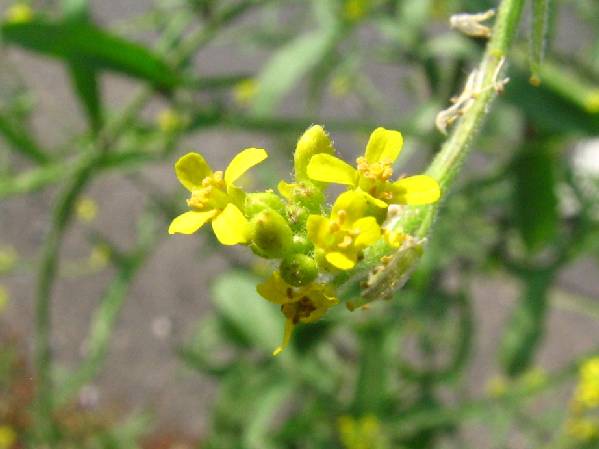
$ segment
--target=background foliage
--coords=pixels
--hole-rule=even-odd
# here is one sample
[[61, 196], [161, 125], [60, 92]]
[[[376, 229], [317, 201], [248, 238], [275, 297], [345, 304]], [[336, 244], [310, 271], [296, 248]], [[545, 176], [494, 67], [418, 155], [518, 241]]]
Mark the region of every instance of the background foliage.
[[[8, 278], [19, 270], [35, 273], [35, 317], [19, 317], [34, 321], [34, 358], [20, 351], [7, 319], [0, 330], [0, 447], [131, 447], [150, 444], [143, 435], [162, 433], [144, 413], [121, 418], [99, 411], [84, 411], [76, 400], [101, 371], [115, 327], [136, 275], [149, 263], [159, 245], [167, 245], [165, 226], [184, 206], [181, 189], [166, 190], [152, 182], [148, 166], [171, 166], [188, 138], [215, 129], [225, 137], [238, 132], [259, 132], [275, 137], [271, 165], [250, 182], [272, 185], [287, 174], [276, 172], [291, 156], [295, 140], [310, 123], [323, 123], [332, 133], [365, 135], [378, 124], [403, 131], [412, 164], [429, 161], [446, 138], [434, 128], [434, 117], [462, 88], [466, 75], [480, 60], [485, 42], [449, 30], [448, 18], [453, 13], [485, 11], [496, 3], [482, 0], [217, 0], [155, 0], [145, 13], [109, 27], [96, 21], [86, 0], [31, 2], [32, 17], [20, 16], [6, 4], [7, 18], [1, 25], [0, 136], [0, 214], [12, 200], [46, 191], [52, 194], [51, 213], [34, 261], [20, 260], [8, 241], [1, 241], [0, 273]], [[509, 57], [509, 83], [491, 110], [474, 148], [476, 157], [444, 201], [422, 262], [407, 285], [389, 301], [373, 303], [365, 312], [336, 311], [323, 321], [299, 328], [289, 351], [274, 359], [270, 354], [280, 337], [282, 322], [277, 310], [254, 293], [264, 267], [254, 266], [245, 255], [228, 250], [229, 268], [209, 285], [214, 310], [198, 318], [197, 332], [172, 352], [184, 366], [216, 380], [217, 398], [209, 405], [209, 424], [197, 445], [209, 448], [432, 448], [503, 447], [592, 448], [599, 444], [599, 407], [583, 407], [570, 395], [582, 362], [598, 352], [599, 341], [589, 341], [589, 353], [568, 355], [569, 363], [548, 372], [537, 365], [551, 310], [567, 308], [596, 321], [599, 316], [598, 300], [564, 290], [558, 279], [575, 261], [599, 257], [599, 34], [599, 3], [590, 0], [552, 1], [531, 0]], [[78, 276], [105, 270], [109, 278], [90, 323], [85, 353], [74, 369], [66, 369], [51, 351], [53, 298], [56, 281], [70, 272]], [[55, 143], [31, 126], [36, 94], [26, 86], [13, 57], [23, 52], [48, 64], [60, 64], [68, 75], [87, 126]], [[469, 375], [480, 339], [484, 336], [472, 286], [487, 278], [518, 287], [517, 298], [496, 343], [496, 378], [478, 380], [474, 389]], [[144, 195], [143, 206], [136, 211], [137, 239], [124, 243], [93, 223], [98, 206], [85, 195], [91, 183], [105, 176], [127, 177]], [[196, 54], [219, 38], [266, 59], [258, 68], [207, 75], [197, 66]], [[93, 253], [85, 263], [60, 265], [63, 238], [76, 227], [83, 227]], [[107, 101], [102, 80], [105, 75], [130, 78], [137, 89], [120, 109]], [[203, 256], [217, 247], [207, 238], [195, 263], [201, 272]], [[575, 28], [572, 46], [563, 35], [564, 27]], [[379, 85], [381, 71], [397, 78]], [[349, 103], [349, 115], [335, 109]]]

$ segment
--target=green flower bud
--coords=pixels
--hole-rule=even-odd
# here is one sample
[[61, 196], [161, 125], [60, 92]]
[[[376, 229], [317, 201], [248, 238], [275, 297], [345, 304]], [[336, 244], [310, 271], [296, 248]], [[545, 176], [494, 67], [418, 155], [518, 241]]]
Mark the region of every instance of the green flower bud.
[[293, 233], [286, 220], [278, 213], [271, 209], [266, 209], [253, 217], [251, 221], [253, 229], [253, 241], [250, 246], [255, 253], [266, 258], [277, 258], [282, 257], [290, 251], [293, 243]]
[[305, 131], [298, 141], [294, 155], [294, 162], [295, 176], [296, 180], [309, 180], [306, 170], [311, 158], [316, 154], [322, 153], [333, 154], [334, 150], [332, 141], [322, 126], [318, 125], [313, 125]]
[[293, 254], [283, 259], [280, 265], [280, 273], [282, 278], [290, 285], [298, 287], [306, 285], [315, 280], [318, 274], [318, 268], [315, 260], [307, 255], [301, 254]]
[[282, 215], [285, 215], [285, 206], [283, 201], [280, 196], [279, 196], [272, 191], [266, 191], [264, 192], [248, 193], [245, 197], [245, 212], [248, 217], [253, 217], [266, 209], [271, 209]]

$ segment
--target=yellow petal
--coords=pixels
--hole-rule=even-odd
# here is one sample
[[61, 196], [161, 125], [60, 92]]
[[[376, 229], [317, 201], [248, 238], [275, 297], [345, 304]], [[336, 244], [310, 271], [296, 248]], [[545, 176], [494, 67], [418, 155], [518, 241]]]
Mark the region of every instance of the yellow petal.
[[198, 153], [188, 153], [180, 158], [175, 165], [176, 176], [184, 187], [191, 191], [200, 187], [203, 179], [213, 173], [202, 155]]
[[288, 345], [290, 341], [294, 327], [293, 321], [291, 319], [287, 319], [285, 323], [284, 333], [283, 338], [281, 345], [276, 348], [273, 352], [273, 356], [279, 355]]
[[355, 266], [355, 261], [351, 259], [343, 253], [337, 252], [326, 253], [326, 260], [332, 265], [342, 270], [349, 270]]
[[267, 280], [257, 285], [256, 290], [261, 296], [270, 302], [281, 305], [293, 301], [293, 295], [288, 295], [287, 290], [289, 286], [281, 277], [279, 272], [275, 271]]
[[358, 220], [354, 223], [353, 228], [359, 230], [360, 234], [357, 236], [354, 244], [356, 248], [362, 248], [366, 247], [370, 245], [379, 239], [381, 235], [380, 227], [374, 217], [365, 217]]
[[398, 204], [417, 205], [423, 205], [436, 202], [440, 196], [440, 187], [436, 180], [429, 176], [425, 175], [417, 175], [398, 180], [392, 184], [393, 196], [393, 201]]
[[355, 169], [345, 162], [338, 158], [328, 154], [323, 153], [312, 156], [307, 168], [307, 176], [313, 180], [317, 181], [342, 184], [347, 185], [354, 185], [356, 182], [357, 173]]
[[323, 237], [328, 233], [329, 226], [328, 228], [329, 219], [320, 215], [310, 215], [306, 223], [307, 235], [309, 240], [317, 245], [323, 241]]
[[255, 148], [247, 148], [236, 155], [229, 164], [225, 171], [225, 175], [224, 175], [226, 184], [232, 184], [242, 176], [247, 171], [254, 166], [265, 160], [268, 156], [267, 152], [263, 149]]
[[233, 245], [247, 242], [249, 235], [249, 222], [238, 207], [231, 203], [229, 203], [221, 213], [212, 220], [212, 225], [214, 233], [221, 244], [226, 245]]
[[347, 223], [352, 223], [366, 214], [368, 202], [367, 203], [367, 198], [363, 191], [359, 190], [351, 190], [344, 192], [338, 196], [333, 205], [331, 213], [331, 217], [333, 218], [337, 217], [340, 211], [344, 211]]
[[365, 155], [367, 161], [373, 163], [373, 162], [384, 161], [394, 162], [399, 155], [403, 145], [403, 139], [402, 134], [398, 131], [384, 129], [386, 128], [379, 127], [373, 131], [366, 146]]
[[190, 211], [186, 212], [176, 217], [171, 223], [168, 230], [169, 234], [181, 233], [182, 234], [192, 234], [200, 228], [214, 216], [217, 212], [213, 210], [202, 212]]
[[278, 190], [281, 195], [288, 200], [292, 201], [294, 194], [294, 188], [295, 184], [285, 182], [285, 181], [282, 180], [278, 183], [277, 188]]

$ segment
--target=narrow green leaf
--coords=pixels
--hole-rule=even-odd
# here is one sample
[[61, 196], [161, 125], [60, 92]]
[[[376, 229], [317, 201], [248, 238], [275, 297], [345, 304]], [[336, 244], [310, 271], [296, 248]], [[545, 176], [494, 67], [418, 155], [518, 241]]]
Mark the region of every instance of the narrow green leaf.
[[268, 115], [291, 89], [296, 85], [305, 74], [318, 65], [336, 43], [340, 32], [336, 29], [328, 29], [310, 32], [298, 37], [275, 53], [258, 78], [258, 88], [253, 106], [253, 112], [257, 115]]
[[72, 60], [69, 64], [69, 70], [74, 89], [86, 113], [91, 128], [95, 133], [99, 130], [102, 124], [102, 112], [100, 96], [100, 89], [96, 70], [91, 67]]
[[271, 353], [280, 341], [283, 329], [283, 316], [277, 312], [277, 308], [258, 295], [256, 291], [256, 285], [258, 281], [255, 277], [241, 272], [231, 272], [218, 278], [213, 288], [213, 301], [217, 310], [238, 335], [246, 341], [248, 345], [259, 347]]
[[514, 377], [522, 374], [530, 367], [543, 336], [548, 303], [548, 293], [554, 274], [551, 270], [531, 274], [526, 279], [522, 290], [523, 294], [515, 308], [506, 328], [501, 344], [500, 353], [500, 359], [503, 369], [509, 376]]
[[551, 0], [532, 0], [533, 16], [533, 24], [531, 32], [529, 51], [529, 61], [531, 73], [530, 82], [534, 85], [539, 85], [541, 81], [540, 73], [540, 69], [544, 56], [547, 37], [549, 10]]
[[148, 81], [162, 88], [170, 88], [178, 83], [178, 77], [168, 65], [160, 57], [144, 47], [101, 29], [92, 24], [71, 21], [53, 22], [43, 19], [37, 19], [26, 23], [5, 23], [0, 28], [0, 34], [4, 42], [17, 45], [33, 51], [54, 57], [64, 59], [70, 62], [75, 61], [93, 68], [111, 70]]
[[[92, 131], [96, 132], [100, 129], [102, 122], [101, 94], [97, 71], [92, 67], [73, 59], [69, 64], [69, 72], [74, 89], [87, 116]], [[91, 23], [88, 2], [87, 0], [62, 0], [62, 7], [65, 19], [73, 23]]]
[[514, 184], [514, 214], [519, 232], [523, 241], [530, 252], [535, 252], [541, 249], [556, 235], [558, 223], [558, 215], [556, 190], [555, 167], [556, 162], [551, 150], [551, 144], [546, 140], [538, 139], [525, 147], [521, 154], [517, 156], [513, 164]]
[[37, 145], [29, 135], [27, 131], [11, 121], [9, 118], [0, 114], [0, 135], [2, 135], [10, 146], [17, 152], [30, 159], [36, 162], [41, 163], [47, 162], [49, 158]]

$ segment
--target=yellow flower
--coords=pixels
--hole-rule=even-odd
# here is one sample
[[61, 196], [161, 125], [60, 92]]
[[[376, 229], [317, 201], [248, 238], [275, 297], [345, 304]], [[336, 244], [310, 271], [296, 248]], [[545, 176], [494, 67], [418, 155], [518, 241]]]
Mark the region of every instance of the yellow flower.
[[371, 207], [367, 197], [363, 192], [350, 190], [341, 194], [336, 200], [332, 208], [331, 217], [325, 217], [321, 215], [309, 215], [307, 222], [308, 239], [313, 242], [317, 250], [317, 256], [324, 257], [329, 264], [341, 270], [352, 269], [357, 262], [362, 250], [376, 241], [381, 235], [381, 230], [374, 216], [367, 216]]
[[256, 80], [251, 78], [248, 78], [237, 83], [233, 88], [233, 98], [236, 103], [241, 106], [247, 106], [251, 103], [255, 96], [257, 92], [258, 88], [258, 84]]
[[341, 442], [344, 448], [349, 449], [382, 449], [388, 447], [388, 443], [379, 420], [375, 415], [367, 415], [357, 419], [347, 415], [344, 415], [338, 418], [337, 425], [338, 431]]
[[88, 197], [83, 197], [77, 201], [75, 209], [77, 217], [83, 222], [91, 222], [95, 219], [97, 215], [98, 209], [97, 203], [92, 199]]
[[157, 123], [159, 128], [163, 133], [168, 134], [172, 134], [176, 132], [180, 131], [185, 127], [186, 123], [186, 118], [176, 111], [172, 109], [165, 109], [159, 113], [157, 119]]
[[343, 14], [347, 20], [352, 21], [357, 21], [365, 17], [371, 7], [370, 0], [345, 0], [343, 7]]
[[192, 234], [211, 220], [214, 233], [222, 245], [231, 245], [248, 242], [250, 237], [250, 224], [242, 212], [245, 193], [234, 184], [246, 171], [266, 159], [268, 155], [264, 149], [249, 148], [242, 151], [233, 158], [224, 172], [220, 171], [213, 172], [203, 157], [197, 153], [189, 153], [179, 159], [175, 165], [175, 171], [180, 183], [191, 192], [191, 197], [186, 201], [191, 210], [180, 215], [173, 220], [169, 227], [169, 234], [179, 233], [186, 234]]
[[4, 286], [0, 284], [0, 314], [2, 314], [6, 307], [7, 306], [9, 297], [8, 292]]
[[379, 127], [371, 135], [366, 147], [365, 154], [357, 159], [357, 168], [354, 168], [341, 159], [328, 154], [318, 154], [312, 157], [307, 168], [307, 173], [310, 178], [317, 181], [341, 184], [362, 190], [374, 198], [382, 208], [392, 203], [397, 204], [420, 205], [434, 203], [440, 198], [440, 187], [434, 179], [426, 175], [419, 175], [403, 178], [393, 182], [389, 181], [393, 173], [392, 165], [399, 155], [403, 145], [403, 138], [400, 132]]
[[596, 421], [589, 418], [581, 418], [577, 417], [575, 418], [570, 418], [566, 423], [566, 430], [569, 436], [576, 440], [583, 442], [587, 442], [599, 438], [599, 422]]
[[322, 317], [330, 307], [339, 304], [333, 290], [328, 284], [313, 283], [299, 287], [294, 287], [286, 283], [282, 278], [279, 272], [275, 271], [266, 281], [258, 285], [256, 289], [259, 294], [267, 300], [276, 304], [281, 305], [281, 310], [286, 318], [284, 334], [282, 343], [274, 350], [273, 355], [277, 355], [281, 353], [289, 343], [293, 329], [298, 323], [310, 323], [316, 321]]
[[16, 3], [7, 9], [5, 15], [6, 21], [10, 23], [24, 23], [28, 22], [32, 20], [34, 15], [33, 11], [30, 6], [24, 3]]
[[4, 425], [0, 425], [0, 449], [10, 449], [15, 444], [17, 437], [16, 433], [10, 426]]
[[14, 268], [16, 264], [18, 259], [18, 255], [14, 247], [10, 246], [0, 246], [0, 273], [8, 272]]

